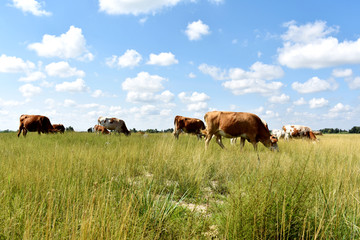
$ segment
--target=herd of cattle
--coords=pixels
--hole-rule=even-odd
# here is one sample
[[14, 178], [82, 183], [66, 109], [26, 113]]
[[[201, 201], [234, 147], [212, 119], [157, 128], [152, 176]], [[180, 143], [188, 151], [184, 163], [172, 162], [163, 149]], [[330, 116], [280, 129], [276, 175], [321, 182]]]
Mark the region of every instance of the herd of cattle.
[[[222, 137], [231, 138], [231, 142], [235, 143], [238, 136], [241, 140], [240, 145], [242, 149], [246, 140], [252, 144], [255, 150], [257, 147], [257, 143], [260, 142], [265, 146], [271, 150], [278, 150], [277, 141], [282, 137], [287, 140], [290, 138], [308, 138], [316, 142], [317, 140], [315, 135], [320, 133], [312, 131], [310, 127], [299, 125], [285, 125], [280, 129], [274, 129], [270, 132], [267, 123], [256, 115], [251, 113], [239, 112], [214, 111], [208, 112], [204, 115], [205, 124], [201, 119], [180, 116], [176, 116], [174, 120], [174, 135], [177, 140], [181, 132], [183, 132], [197, 135], [198, 139], [205, 138], [205, 148], [207, 148], [212, 138], [215, 137], [217, 142], [221, 148], [225, 147], [222, 142]], [[24, 114], [20, 116], [20, 124], [17, 137], [23, 132], [23, 136], [26, 136], [27, 132], [50, 133], [64, 133], [65, 129], [62, 124], [54, 124], [52, 125], [48, 117], [39, 115], [26, 115]], [[127, 137], [131, 132], [128, 130], [124, 121], [120, 119], [116, 118], [99, 117], [97, 125], [93, 128], [95, 132], [105, 134], [110, 134], [109, 130], [119, 133], [124, 133]], [[87, 131], [92, 132], [91, 128]]]

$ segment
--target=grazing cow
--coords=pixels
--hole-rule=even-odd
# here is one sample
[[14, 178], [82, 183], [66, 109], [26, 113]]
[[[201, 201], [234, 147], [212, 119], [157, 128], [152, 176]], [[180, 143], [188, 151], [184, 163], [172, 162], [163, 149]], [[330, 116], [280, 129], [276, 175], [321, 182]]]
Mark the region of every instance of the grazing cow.
[[320, 131], [313, 131], [314, 135], [320, 135], [320, 136], [324, 134]]
[[222, 142], [221, 137], [233, 138], [236, 137], [241, 137], [241, 148], [243, 147], [246, 139], [251, 143], [252, 143], [255, 150], [257, 149], [257, 144], [259, 141], [271, 150], [278, 150], [277, 139], [276, 137], [271, 135], [267, 127], [257, 115], [251, 113], [239, 112], [212, 111], [205, 114], [204, 118], [207, 125], [207, 129], [203, 132], [207, 132], [205, 144], [205, 148], [207, 148], [210, 141], [215, 134], [217, 143], [223, 148], [225, 147]]
[[202, 131], [200, 130], [205, 130], [205, 126], [204, 122], [199, 119], [186, 117], [180, 116], [176, 116], [174, 120], [174, 131], [173, 133], [176, 139], [178, 139], [181, 132], [182, 131], [186, 133], [196, 134], [199, 140], [202, 136], [206, 136], [200, 132]]
[[277, 137], [279, 140], [281, 137], [285, 137], [285, 131], [282, 129], [274, 129], [271, 131], [272, 135], [273, 135]]
[[103, 134], [110, 134], [110, 132], [103, 126], [99, 125], [95, 125], [94, 127], [94, 131], [97, 133], [101, 132]]
[[120, 134], [120, 133], [124, 133], [127, 137], [128, 136], [131, 134], [129, 130], [128, 130], [124, 121], [120, 119], [116, 118], [113, 118], [99, 117], [98, 120], [99, 125], [101, 125], [110, 130], [114, 130]]
[[52, 124], [53, 128], [57, 130], [58, 132], [63, 133], [65, 132], [65, 128], [64, 125], [60, 124], [53, 124], [53, 126]]
[[[231, 138], [230, 141], [231, 144], [234, 145], [236, 144], [237, 138]], [[262, 123], [264, 124], [265, 128], [269, 130], [267, 122], [265, 120], [261, 119]], [[243, 148], [244, 144], [245, 139], [241, 138], [241, 141], [242, 145], [241, 145]]]
[[285, 139], [289, 141], [289, 137], [295, 138], [297, 137], [304, 138], [308, 138], [314, 141], [316, 141], [317, 140], [311, 128], [301, 125], [285, 125], [284, 124], [283, 129], [285, 133]]
[[39, 115], [28, 115], [24, 114], [20, 116], [20, 123], [18, 132], [17, 136], [19, 137], [21, 133], [22, 130], [23, 132], [23, 136], [26, 136], [27, 132], [38, 132], [38, 134], [42, 133], [57, 132], [57, 130], [53, 128], [53, 127], [48, 117]]

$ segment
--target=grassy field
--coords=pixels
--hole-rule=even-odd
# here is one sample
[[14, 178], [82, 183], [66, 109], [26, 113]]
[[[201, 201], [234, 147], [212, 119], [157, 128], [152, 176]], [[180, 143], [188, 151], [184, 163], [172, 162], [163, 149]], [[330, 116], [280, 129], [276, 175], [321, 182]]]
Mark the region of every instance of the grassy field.
[[227, 150], [222, 150], [213, 140], [205, 153], [203, 141], [198, 141], [195, 136], [181, 135], [177, 142], [171, 134], [150, 134], [146, 136], [134, 133], [129, 137], [115, 135], [105, 136], [88, 133], [70, 133], [39, 136], [30, 132], [26, 138], [17, 138], [15, 133], [1, 133], [0, 138], [0, 239], [215, 239], [360, 239], [360, 160], [359, 156], [360, 135], [327, 135], [320, 137], [320, 142], [316, 144], [303, 140], [286, 141], [280, 140], [279, 145], [280, 152], [274, 153], [259, 144], [258, 154], [248, 142], [242, 152], [239, 146], [231, 146], [228, 140], [224, 140]]

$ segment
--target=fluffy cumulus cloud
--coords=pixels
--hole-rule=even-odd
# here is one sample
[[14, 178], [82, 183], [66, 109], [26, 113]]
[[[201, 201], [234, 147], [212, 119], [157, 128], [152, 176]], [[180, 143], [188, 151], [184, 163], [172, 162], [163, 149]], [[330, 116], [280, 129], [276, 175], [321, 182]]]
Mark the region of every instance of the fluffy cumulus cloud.
[[150, 1], [146, 0], [138, 0], [134, 1], [122, 0], [99, 0], [99, 6], [100, 10], [108, 14], [116, 15], [119, 14], [130, 14], [135, 15], [152, 13], [154, 14], [164, 8], [168, 7], [172, 7], [178, 4], [182, 0], [154, 0]]
[[215, 66], [211, 66], [206, 64], [202, 64], [197, 68], [203, 73], [209, 75], [214, 79], [217, 80], [223, 80], [227, 79], [227, 74], [226, 70], [223, 70]]
[[24, 85], [23, 85], [19, 87], [19, 91], [21, 92], [24, 97], [31, 97], [38, 94], [42, 92], [41, 88], [33, 85], [29, 83]]
[[89, 90], [89, 87], [87, 87], [84, 80], [80, 78], [72, 82], [64, 82], [55, 86], [56, 91], [61, 92], [85, 92]]
[[339, 103], [337, 104], [329, 110], [329, 112], [323, 115], [327, 118], [338, 118], [345, 119], [343, 118], [349, 119], [352, 117], [353, 113], [353, 108], [349, 105], [345, 105], [341, 103]]
[[352, 70], [353, 69], [334, 69], [332, 72], [332, 76], [338, 78], [342, 78], [351, 77], [353, 73]]
[[38, 1], [34, 0], [12, 0], [13, 4], [13, 6], [17, 8], [26, 13], [28, 12], [36, 16], [50, 16], [51, 14], [52, 13], [45, 10], [43, 10], [43, 6]]
[[282, 95], [275, 95], [270, 97], [269, 100], [270, 103], [278, 103], [282, 104], [286, 103], [290, 101], [290, 96], [289, 96], [285, 94], [280, 94]]
[[263, 95], [267, 95], [277, 93], [283, 85], [282, 83], [274, 80], [282, 77], [284, 73], [281, 67], [279, 66], [264, 64], [260, 62], [256, 62], [251, 66], [249, 71], [246, 71], [240, 68], [234, 68], [227, 70], [222, 70], [216, 67], [203, 64], [199, 66], [199, 70], [205, 74], [207, 74], [217, 80], [227, 80], [221, 84], [224, 88], [229, 90], [235, 95], [241, 95], [251, 93], [258, 93]]
[[4, 54], [3, 53], [0, 57], [0, 73], [17, 73], [28, 72], [35, 68], [35, 64], [29, 61], [24, 61], [23, 59], [16, 57], [12, 56], [8, 56]]
[[292, 88], [296, 91], [300, 93], [311, 93], [324, 91], [331, 90], [335, 90], [338, 88], [338, 84], [336, 82], [332, 82], [320, 79], [317, 77], [313, 77], [307, 81], [303, 83], [296, 82], [292, 83]]
[[320, 21], [299, 26], [294, 22], [287, 23], [288, 31], [281, 37], [284, 41], [283, 47], [278, 49], [278, 60], [281, 64], [291, 68], [308, 68], [317, 69], [327, 67], [337, 66], [347, 64], [360, 64], [360, 38], [354, 41], [344, 40], [346, 41], [340, 42], [334, 37], [329, 35], [338, 31], [338, 27], [327, 27], [326, 22]]
[[69, 63], [68, 62], [60, 61], [61, 62], [56, 62], [48, 64], [45, 68], [46, 71], [49, 76], [55, 77], [59, 77], [63, 78], [75, 76], [79, 77], [83, 77], [85, 76], [85, 72], [81, 70], [77, 70], [76, 68], [70, 67]]
[[42, 42], [34, 43], [28, 45], [28, 48], [37, 52], [38, 55], [44, 57], [58, 57], [64, 59], [70, 59], [72, 58], [80, 60], [93, 60], [93, 55], [89, 51], [86, 46], [86, 42], [85, 38], [82, 33], [82, 29], [72, 26], [71, 26], [69, 30], [65, 33], [58, 36], [51, 35], [45, 34], [43, 37]]
[[46, 77], [46, 76], [43, 72], [37, 71], [33, 72], [30, 72], [24, 77], [19, 78], [19, 81], [24, 82], [32, 82], [37, 81], [43, 79], [47, 78]]
[[192, 94], [188, 95], [188, 94], [184, 92], [180, 92], [182, 93], [178, 94], [179, 99], [184, 103], [187, 104], [187, 110], [193, 112], [201, 112], [206, 111], [209, 109], [208, 104], [207, 102], [211, 99], [210, 98], [207, 94], [203, 93], [193, 92]]
[[132, 68], [136, 66], [138, 66], [142, 59], [142, 57], [137, 51], [132, 49], [128, 49], [122, 56], [118, 56], [114, 55], [110, 58], [106, 60], [108, 61], [106, 62], [108, 66], [112, 67], [116, 66], [121, 68], [125, 68], [127, 67]]
[[166, 53], [167, 52], [164, 52], [157, 55], [155, 54], [150, 54], [149, 59], [148, 63], [146, 64], [153, 65], [168, 66], [174, 64], [178, 64], [178, 60], [174, 57], [176, 56], [170, 52]]
[[187, 34], [188, 39], [192, 41], [195, 40], [199, 40], [204, 36], [210, 34], [210, 30], [208, 25], [204, 24], [201, 20], [199, 20], [188, 24], [187, 28], [185, 31], [186, 36]]
[[316, 108], [320, 108], [328, 105], [329, 101], [323, 98], [314, 98], [309, 101], [309, 107], [313, 109]]
[[163, 91], [164, 87], [162, 83], [168, 80], [158, 75], [151, 75], [146, 72], [139, 72], [136, 77], [132, 78], [127, 78], [122, 84], [122, 90], [128, 91], [126, 101], [134, 103], [147, 103], [161, 101], [159, 102], [165, 103], [169, 102], [175, 97], [171, 92], [167, 90]]
[[305, 105], [307, 103], [303, 97], [301, 97], [301, 98], [293, 102], [293, 104], [298, 106], [301, 105]]

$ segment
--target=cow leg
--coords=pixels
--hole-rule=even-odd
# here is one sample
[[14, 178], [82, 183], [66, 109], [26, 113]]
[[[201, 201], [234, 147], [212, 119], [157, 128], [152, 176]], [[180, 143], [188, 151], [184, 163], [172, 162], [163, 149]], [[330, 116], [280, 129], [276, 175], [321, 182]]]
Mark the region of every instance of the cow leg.
[[179, 137], [179, 135], [181, 131], [181, 129], [176, 129], [178, 130], [174, 131], [174, 136], [177, 140]]
[[25, 127], [23, 130], [23, 136], [26, 137], [27, 131], [27, 129]]
[[216, 136], [216, 141], [220, 146], [220, 147], [224, 149], [225, 147], [222, 142], [222, 139], [220, 135]]
[[236, 145], [237, 138], [231, 138], [230, 141], [231, 145]]
[[213, 134], [208, 134], [207, 136], [206, 134], [205, 141], [205, 149], [207, 149], [210, 141], [212, 138]]
[[23, 126], [21, 125], [20, 124], [17, 136], [19, 137], [21, 133], [22, 129], [23, 131]]
[[240, 146], [241, 151], [242, 150], [245, 144], [245, 140], [247, 139], [241, 137]]

